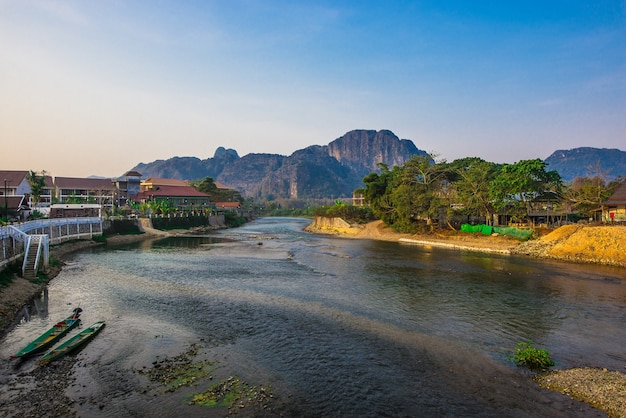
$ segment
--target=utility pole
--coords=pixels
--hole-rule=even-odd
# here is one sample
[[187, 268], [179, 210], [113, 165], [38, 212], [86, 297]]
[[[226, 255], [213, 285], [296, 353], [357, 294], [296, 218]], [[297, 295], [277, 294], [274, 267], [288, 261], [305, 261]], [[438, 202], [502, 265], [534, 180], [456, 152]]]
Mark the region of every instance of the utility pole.
[[7, 180], [5, 177], [4, 182], [4, 197], [5, 215], [5, 219], [8, 224], [8, 214], [7, 195]]

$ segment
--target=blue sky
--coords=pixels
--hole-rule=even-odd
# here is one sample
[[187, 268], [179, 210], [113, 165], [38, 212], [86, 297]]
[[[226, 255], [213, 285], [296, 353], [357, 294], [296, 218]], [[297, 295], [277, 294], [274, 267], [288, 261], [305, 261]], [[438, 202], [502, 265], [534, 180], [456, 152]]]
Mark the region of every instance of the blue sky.
[[626, 149], [626, 1], [339, 1], [287, 1], [221, 0], [217, 1], [103, 0], [0, 0], [0, 169], [45, 170], [55, 176], [117, 176], [139, 163], [179, 156], [212, 157], [218, 146], [235, 149], [241, 156], [251, 153], [274, 153], [286, 155], [310, 145], [325, 145], [353, 129], [387, 129], [448, 161], [469, 156], [510, 163], [524, 159], [545, 158], [556, 150], [585, 146]]

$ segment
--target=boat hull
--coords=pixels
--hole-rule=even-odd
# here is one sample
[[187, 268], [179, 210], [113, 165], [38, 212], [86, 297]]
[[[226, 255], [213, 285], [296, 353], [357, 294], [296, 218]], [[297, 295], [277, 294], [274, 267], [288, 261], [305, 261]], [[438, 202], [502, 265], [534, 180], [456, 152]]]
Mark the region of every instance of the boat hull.
[[72, 329], [77, 326], [80, 321], [78, 312], [75, 312], [73, 315], [60, 321], [26, 346], [11, 358], [26, 358], [32, 356], [45, 350], [52, 346]]
[[88, 342], [100, 332], [105, 325], [105, 321], [99, 321], [86, 328], [78, 334], [47, 353], [40, 359], [39, 364], [45, 364], [55, 360], [79, 348]]

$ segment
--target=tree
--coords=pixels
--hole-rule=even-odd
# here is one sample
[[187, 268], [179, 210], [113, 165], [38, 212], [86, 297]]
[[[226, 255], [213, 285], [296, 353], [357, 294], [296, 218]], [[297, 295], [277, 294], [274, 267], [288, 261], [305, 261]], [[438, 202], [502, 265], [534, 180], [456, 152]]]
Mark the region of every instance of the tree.
[[204, 179], [197, 180], [192, 182], [192, 186], [197, 190], [206, 194], [211, 195], [217, 193], [219, 189], [215, 183], [213, 178], [209, 177], [205, 177]]
[[[437, 217], [440, 208], [444, 203], [444, 186], [446, 178], [446, 162], [434, 163], [432, 156], [415, 156], [404, 164], [400, 178], [400, 185], [405, 187], [398, 187], [394, 192], [395, 200], [399, 206], [409, 204], [411, 209], [407, 212], [399, 210], [399, 219], [402, 225], [408, 225], [425, 221], [428, 226], [432, 225], [433, 219]], [[406, 232], [413, 232], [418, 225], [413, 227], [403, 228]]]
[[486, 161], [476, 157], [470, 157], [456, 160], [448, 165], [448, 179], [453, 183], [453, 187], [456, 192], [457, 202], [461, 204], [463, 213], [470, 215], [477, 215], [484, 216], [489, 224], [495, 210], [490, 197], [490, 184], [494, 179], [499, 171], [500, 165]]
[[234, 201], [242, 203], [245, 201], [238, 191], [230, 189], [222, 189], [218, 188], [214, 181], [212, 177], [206, 177], [203, 179], [192, 182], [192, 186], [197, 190], [204, 193], [208, 194], [213, 202], [222, 201], [220, 202]]
[[371, 173], [364, 177], [363, 182], [365, 186], [363, 193], [365, 199], [370, 205], [374, 214], [396, 230], [404, 232], [415, 232], [424, 222], [431, 227], [433, 218], [437, 216], [439, 208], [442, 203], [442, 188], [445, 178], [444, 163], [434, 164], [430, 156], [416, 156], [405, 163], [402, 167], [396, 166], [391, 170], [384, 164], [378, 164], [381, 169], [380, 173]]
[[587, 217], [592, 216], [592, 211], [598, 208], [610, 195], [609, 191], [605, 186], [605, 181], [600, 177], [596, 176], [591, 178], [583, 177], [576, 177], [565, 191], [564, 196], [565, 202], [571, 206], [575, 211], [583, 214]]
[[33, 202], [33, 206], [35, 206], [40, 202], [41, 198], [46, 186], [45, 181], [46, 172], [45, 170], [41, 172], [41, 175], [37, 175], [36, 171], [30, 170], [28, 175], [27, 180], [31, 189], [31, 195]]
[[546, 171], [547, 164], [538, 158], [532, 160], [522, 160], [516, 163], [504, 165], [491, 183], [489, 195], [493, 202], [495, 208], [520, 219], [526, 216], [530, 207], [530, 202], [540, 196], [544, 195], [549, 192], [559, 196], [562, 190], [562, 180], [557, 171]]

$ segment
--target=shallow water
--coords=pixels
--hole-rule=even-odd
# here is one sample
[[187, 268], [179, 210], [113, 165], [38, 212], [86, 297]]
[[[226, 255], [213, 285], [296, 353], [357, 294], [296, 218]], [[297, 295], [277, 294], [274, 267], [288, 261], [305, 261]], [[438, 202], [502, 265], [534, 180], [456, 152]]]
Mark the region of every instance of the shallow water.
[[303, 233], [306, 219], [264, 218], [240, 228], [202, 237], [170, 238], [78, 253], [49, 286], [46, 300], [39, 300], [38, 311], [8, 334], [2, 342], [0, 353], [7, 358], [78, 304], [83, 308], [83, 324], [106, 319], [108, 327], [78, 355], [77, 382], [69, 391], [81, 416], [177, 416], [183, 413], [210, 417], [215, 411], [187, 405], [184, 396], [199, 388], [157, 396], [142, 389], [145, 382], [133, 371], [152, 364], [156, 359], [176, 355], [193, 343], [201, 342], [207, 356], [220, 364], [218, 375], [236, 375], [254, 385], [271, 385], [287, 416], [483, 416], [584, 415], [590, 412], [561, 396], [538, 389], [507, 358], [517, 343], [528, 340], [550, 351], [559, 368], [590, 366], [624, 370], [626, 359], [624, 344], [626, 321], [626, 269], [563, 263], [497, 255], [432, 249], [387, 242], [340, 239]]

